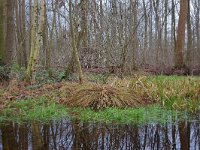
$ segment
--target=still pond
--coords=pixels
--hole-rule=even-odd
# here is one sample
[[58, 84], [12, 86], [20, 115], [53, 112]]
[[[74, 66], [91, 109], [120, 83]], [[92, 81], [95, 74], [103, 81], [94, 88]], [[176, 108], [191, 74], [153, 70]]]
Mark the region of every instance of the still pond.
[[142, 125], [132, 124], [108, 124], [104, 123], [82, 122], [75, 120], [65, 119], [61, 121], [52, 122], [48, 124], [42, 124], [34, 122], [28, 124], [24, 124], [8, 123], [0, 126], [0, 149], [11, 150], [56, 150], [163, 150], [179, 149], [186, 150], [200, 150], [200, 114], [192, 120], [178, 121], [174, 123], [169, 123], [161, 124], [151, 123]]

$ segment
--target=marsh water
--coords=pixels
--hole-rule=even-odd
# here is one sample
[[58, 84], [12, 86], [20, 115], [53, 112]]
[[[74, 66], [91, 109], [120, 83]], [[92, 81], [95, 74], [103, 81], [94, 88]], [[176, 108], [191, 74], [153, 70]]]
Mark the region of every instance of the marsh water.
[[30, 124], [21, 124], [10, 123], [1, 125], [0, 134], [0, 149], [13, 150], [40, 150], [80, 150], [125, 150], [155, 150], [153, 149], [162, 150], [160, 149], [169, 150], [173, 149], [192, 150], [200, 150], [200, 115], [191, 121], [177, 121], [177, 123], [170, 123], [160, 124], [152, 123], [144, 125], [124, 124], [116, 124], [94, 123], [90, 122], [86, 123], [81, 122], [77, 120], [71, 121], [68, 119], [57, 122], [52, 122], [48, 124], [41, 124], [34, 122]]

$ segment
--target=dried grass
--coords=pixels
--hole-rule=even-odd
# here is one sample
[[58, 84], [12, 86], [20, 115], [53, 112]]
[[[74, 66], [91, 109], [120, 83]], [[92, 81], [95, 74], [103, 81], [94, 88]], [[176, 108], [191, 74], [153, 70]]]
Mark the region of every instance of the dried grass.
[[149, 92], [146, 88], [148, 87], [143, 87], [139, 88], [140, 92], [136, 91], [139, 89], [130, 88], [132, 81], [125, 80], [127, 81], [125, 82], [120, 79], [120, 80], [113, 79], [116, 80], [111, 84], [103, 84], [105, 85], [100, 84], [90, 83], [90, 82], [82, 84], [66, 84], [66, 86], [62, 87], [61, 90], [67, 92], [69, 96], [66, 96], [66, 99], [61, 103], [65, 103], [65, 105], [72, 107], [82, 107], [84, 108], [89, 107], [93, 109], [94, 110], [98, 110], [103, 109], [107, 107], [115, 107], [119, 108], [134, 107], [138, 107], [153, 103], [156, 101], [150, 96]]

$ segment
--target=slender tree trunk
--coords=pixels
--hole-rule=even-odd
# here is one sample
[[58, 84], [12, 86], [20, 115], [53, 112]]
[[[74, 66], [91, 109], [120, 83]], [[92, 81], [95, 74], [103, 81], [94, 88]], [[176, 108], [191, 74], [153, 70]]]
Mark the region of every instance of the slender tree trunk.
[[[17, 55], [18, 63], [20, 66], [27, 67], [27, 62], [26, 45], [26, 25], [25, 20], [26, 22], [25, 18], [26, 20], [25, 11], [25, 0], [19, 0], [18, 2], [20, 3], [15, 3], [15, 7], [16, 11], [15, 10], [16, 22], [17, 37], [18, 45], [16, 46], [17, 48]], [[17, 2], [16, 0], [15, 2]]]
[[76, 38], [74, 32], [74, 28], [72, 14], [72, 0], [69, 0], [69, 16], [70, 26], [70, 30], [72, 38], [72, 45], [74, 57], [75, 60], [74, 60], [77, 66], [79, 77], [79, 82], [82, 83], [83, 83], [83, 74], [80, 61], [78, 56], [78, 52], [76, 42]]
[[191, 56], [192, 52], [192, 33], [191, 24], [190, 9], [190, 0], [188, 0], [188, 6], [187, 21], [187, 35], [188, 33], [187, 38], [187, 42], [188, 40], [187, 45], [187, 50], [186, 59], [186, 63], [187, 67], [190, 67], [192, 62], [191, 62], [192, 60]]
[[180, 3], [180, 12], [179, 16], [178, 29], [177, 40], [175, 52], [175, 67], [179, 68], [184, 67], [183, 51], [184, 47], [185, 33], [185, 26], [187, 18], [188, 8], [188, 0], [181, 0]]
[[25, 39], [26, 35], [26, 16], [25, 12], [26, 14], [25, 9], [26, 6], [25, 5], [25, 0], [22, 0], [22, 41], [23, 39], [22, 44], [22, 49], [23, 47], [22, 52], [22, 58], [23, 56], [22, 61], [22, 67], [23, 65], [26, 69], [27, 65], [27, 59], [26, 44], [26, 37]]
[[[152, 0], [150, 0], [149, 4], [150, 2], [149, 6], [150, 5], [149, 23], [149, 51], [151, 55], [147, 55], [151, 58], [153, 58], [153, 16], [152, 18], [153, 14], [152, 12], [153, 12]], [[151, 62], [149, 59], [148, 62]]]
[[[34, 2], [34, 16], [33, 14], [34, 21], [31, 23], [34, 23], [32, 31], [33, 37], [35, 36], [35, 39], [32, 39], [31, 50], [31, 54], [29, 60], [29, 62], [27, 70], [27, 79], [30, 80], [35, 81], [36, 68], [39, 55], [40, 47], [42, 40], [42, 35], [44, 27], [45, 19], [45, 9], [46, 1], [44, 0], [41, 1], [41, 15], [40, 17], [38, 30], [36, 30], [37, 20], [37, 16], [36, 18], [37, 13], [37, 9], [38, 1], [36, 0]], [[37, 34], [35, 33], [37, 32]], [[35, 35], [36, 34], [36, 37]]]
[[[32, 37], [32, 33], [33, 27], [32, 26], [33, 22], [32, 24], [33, 18], [33, 14], [32, 10], [33, 12], [32, 7], [32, 0], [29, 0], [29, 15], [30, 13], [29, 18], [29, 25], [30, 23], [29, 28], [28, 30], [30, 34], [29, 33], [29, 37], [28, 41], [29, 39], [28, 44], [28, 52], [27, 50], [28, 56], [30, 56], [31, 46], [32, 39], [31, 35]], [[28, 68], [28, 63], [27, 66]]]
[[147, 11], [146, 7], [145, 0], [143, 0], [143, 4], [144, 16], [144, 22], [145, 20], [144, 28], [145, 32], [144, 30], [144, 48], [143, 52], [144, 50], [143, 57], [143, 64], [146, 64], [146, 59], [147, 55], [146, 57], [147, 50], [147, 46], [148, 42], [147, 44], [148, 36], [147, 37], [148, 28], [148, 22]]
[[[107, 57], [105, 56], [106, 52], [104, 48], [103, 43], [104, 35], [103, 37], [104, 31], [104, 24], [103, 19], [104, 15], [103, 10], [103, 2], [102, 1], [104, 0], [100, 0], [100, 39], [99, 40], [100, 44], [100, 48], [102, 52], [101, 58], [102, 57], [103, 58]], [[105, 60], [105, 64], [106, 62], [108, 60]]]
[[14, 5], [13, 0], [7, 0], [6, 9], [7, 13], [6, 14], [7, 19], [6, 20], [6, 43], [5, 48], [6, 46], [5, 56], [5, 60], [4, 62], [8, 65], [10, 65], [12, 62], [12, 55], [14, 48], [14, 39], [15, 35], [14, 26]]
[[5, 29], [4, 26], [5, 28], [4, 21], [4, 9], [5, 3], [4, 5], [4, 0], [0, 0], [0, 67], [3, 62], [4, 57], [5, 53], [5, 36], [4, 31], [5, 33]]
[[32, 79], [32, 75], [33, 71], [32, 69], [33, 61], [35, 46], [36, 31], [37, 27], [37, 14], [38, 8], [37, 10], [38, 4], [38, 0], [34, 0], [34, 9], [32, 14], [31, 12], [31, 34], [30, 49], [30, 53], [29, 60], [26, 72], [26, 80], [29, 81]]
[[46, 55], [49, 55], [48, 50], [49, 52], [48, 45], [48, 30], [47, 25], [48, 27], [47, 13], [46, 2], [44, 7], [45, 14], [44, 23], [42, 36], [43, 40], [43, 50], [45, 58], [43, 62], [43, 64], [46, 68], [47, 70], [49, 66], [48, 61], [47, 59], [50, 57]]
[[169, 58], [167, 57], [169, 56], [168, 53], [169, 53], [168, 48], [168, 39], [167, 41], [168, 35], [168, 25], [167, 27], [168, 23], [168, 5], [169, 1], [167, 0], [165, 0], [165, 3], [164, 8], [165, 6], [164, 11], [164, 16], [165, 14], [164, 19], [164, 45], [162, 59], [165, 64], [166, 60], [167, 62]]
[[[197, 42], [197, 46], [198, 60], [200, 60], [200, 0], [198, 0], [197, 5], [196, 20], [196, 32]], [[198, 61], [199, 62], [200, 64], [200, 61]]]
[[138, 1], [136, 0], [132, 0], [132, 7], [133, 11], [132, 9], [132, 14], [134, 18], [133, 19], [133, 28], [132, 33], [133, 31], [133, 36], [131, 42], [132, 40], [132, 57], [131, 70], [135, 70], [136, 68], [136, 54], [138, 46], [138, 42], [137, 31], [137, 26], [138, 20], [137, 13]]
[[[171, 21], [171, 42], [172, 44], [171, 45], [174, 51], [175, 51], [176, 47], [176, 27], [175, 12], [175, 4], [174, 0], [172, 0], [172, 6]], [[174, 58], [175, 60], [175, 57]]]
[[45, 19], [46, 14], [45, 13], [46, 0], [41, 0], [40, 4], [41, 6], [41, 15], [40, 17], [38, 30], [36, 34], [35, 45], [34, 51], [33, 54], [33, 62], [31, 70], [32, 70], [32, 76], [33, 74], [32, 78], [34, 82], [35, 81], [36, 69], [38, 61], [40, 49], [41, 44], [42, 40], [42, 35], [44, 27]]
[[162, 39], [161, 32], [160, 22], [159, 11], [159, 6], [160, 0], [153, 0], [153, 3], [155, 15], [155, 32], [156, 46], [155, 51], [156, 49], [156, 64], [159, 65], [160, 65], [159, 62], [160, 64], [160, 59], [161, 55], [160, 55], [162, 50], [161, 49], [161, 39], [162, 41], [161, 37]]
[[22, 14], [21, 10], [22, 10], [21, 0], [18, 0], [18, 4], [17, 2], [16, 4], [17, 1], [14, 2], [16, 3], [15, 6], [15, 11], [16, 9], [15, 13], [16, 23], [16, 28], [17, 38], [16, 38], [18, 43], [16, 44], [17, 54], [17, 58], [19, 66], [20, 66], [23, 64], [21, 63], [22, 61], [21, 53], [22, 47], [21, 48], [22, 43], [21, 45], [22, 39], [22, 33], [21, 35], [22, 31], [21, 33], [22, 26], [21, 28], [22, 23], [22, 19], [21, 18]]
[[[49, 69], [50, 67], [51, 59], [51, 55], [53, 48], [53, 34], [55, 29], [56, 23], [56, 12], [58, 9], [58, 1], [56, 0], [55, 3], [55, 4], [54, 4], [54, 0], [52, 0], [52, 5], [53, 11], [54, 9], [53, 13], [53, 20], [51, 26], [52, 28], [50, 32], [50, 39], [49, 48], [47, 50], [49, 51], [46, 51], [46, 69]], [[53, 8], [54, 5], [56, 6]]]
[[82, 14], [81, 21], [81, 27], [83, 34], [83, 47], [86, 48], [87, 48], [88, 44], [88, 30], [87, 23], [88, 23], [87, 19], [87, 15], [88, 11], [87, 13], [87, 7], [88, 3], [87, 0], [81, 0], [81, 10]]

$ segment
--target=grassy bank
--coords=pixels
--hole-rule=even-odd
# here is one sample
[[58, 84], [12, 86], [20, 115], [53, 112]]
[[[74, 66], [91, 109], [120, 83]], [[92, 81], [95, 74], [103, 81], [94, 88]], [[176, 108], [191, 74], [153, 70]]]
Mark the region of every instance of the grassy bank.
[[8, 122], [23, 123], [35, 121], [43, 123], [47, 123], [53, 120], [59, 120], [68, 118], [77, 120], [76, 119], [80, 120], [84, 122], [100, 122], [111, 123], [130, 124], [134, 123], [135, 124], [158, 123], [163, 124], [169, 122], [176, 122], [178, 117], [179, 120], [190, 118], [184, 114], [186, 112], [175, 111], [163, 108], [158, 105], [154, 105], [138, 108], [129, 108], [125, 109], [113, 108], [106, 108], [103, 110], [96, 112], [89, 108], [67, 108], [62, 105], [50, 100], [50, 101], [44, 97], [42, 97], [38, 99], [31, 99], [14, 102], [10, 103], [1, 113], [0, 119], [0, 123]]
[[138, 75], [133, 77], [127, 77], [123, 79], [119, 79], [118, 77], [106, 77], [106, 78], [90, 75], [87, 82], [81, 85], [75, 82], [64, 82], [45, 84], [26, 85], [20, 82], [12, 81], [8, 88], [1, 89], [0, 94], [0, 122], [2, 123], [7, 121], [22, 122], [29, 122], [34, 120], [42, 122], [48, 122], [52, 120], [59, 120], [62, 118], [70, 117], [72, 119], [79, 119], [83, 121], [92, 121], [126, 123], [149, 123], [158, 122], [160, 123], [173, 122], [173, 118], [177, 118], [182, 119], [186, 117], [190, 114], [195, 114], [200, 108], [200, 78], [196, 77], [161, 76], [151, 76], [147, 77]]

